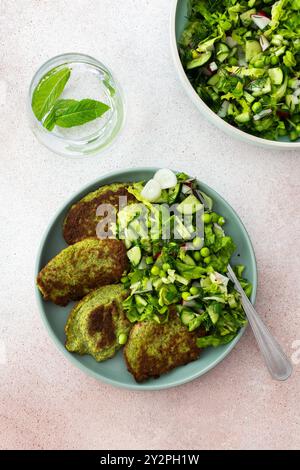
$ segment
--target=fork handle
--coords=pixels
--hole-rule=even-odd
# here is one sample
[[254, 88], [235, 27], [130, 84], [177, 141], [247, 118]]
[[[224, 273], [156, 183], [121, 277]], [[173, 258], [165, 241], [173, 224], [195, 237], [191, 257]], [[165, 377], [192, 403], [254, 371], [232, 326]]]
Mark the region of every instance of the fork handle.
[[274, 379], [282, 381], [287, 379], [292, 374], [292, 366], [289, 360], [284, 353], [281, 347], [263, 322], [246, 295], [230, 265], [227, 268], [229, 278], [234, 282], [236, 290], [240, 293], [243, 308], [251, 326], [259, 348], [264, 358], [266, 364], [271, 375]]
[[241, 296], [242, 304], [258, 344], [258, 346], [264, 358], [266, 364], [271, 375], [274, 379], [282, 381], [287, 379], [292, 374], [292, 366], [289, 360], [286, 356], [281, 347], [265, 325], [249, 300], [244, 291], [236, 286]]

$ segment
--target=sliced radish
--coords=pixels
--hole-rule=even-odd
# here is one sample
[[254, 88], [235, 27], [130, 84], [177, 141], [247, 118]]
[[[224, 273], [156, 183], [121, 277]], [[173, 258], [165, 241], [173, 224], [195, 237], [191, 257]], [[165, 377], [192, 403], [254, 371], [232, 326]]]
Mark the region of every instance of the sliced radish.
[[300, 96], [300, 88], [296, 89], [293, 93], [293, 94], [296, 98]]
[[290, 113], [284, 110], [277, 110], [276, 112], [277, 116], [281, 119], [286, 119], [290, 117]]
[[159, 169], [155, 174], [153, 178], [155, 181], [159, 183], [161, 189], [166, 189], [175, 187], [177, 183], [177, 178], [176, 176], [171, 170], [167, 169]]
[[292, 79], [292, 83], [293, 84], [289, 85], [292, 89], [297, 89], [300, 85], [300, 80], [296, 79]]
[[230, 103], [229, 102], [225, 100], [222, 104], [218, 112], [218, 116], [224, 118], [227, 114], [227, 113], [229, 106]]
[[142, 197], [143, 197], [149, 201], [152, 202], [156, 201], [160, 196], [161, 194], [161, 187], [158, 181], [154, 180], [155, 179], [150, 179], [146, 184], [141, 192]]
[[262, 16], [268, 18], [269, 18], [267, 14], [262, 10], [258, 12], [257, 11], [257, 15]]
[[270, 23], [271, 19], [265, 16], [266, 15], [258, 14], [252, 14], [251, 17], [253, 21], [258, 28], [262, 30]]
[[185, 184], [183, 184], [182, 187], [182, 192], [183, 194], [187, 194], [192, 193], [192, 188], [189, 186]]
[[260, 42], [261, 47], [262, 51], [264, 51], [268, 49], [270, 45], [270, 44], [267, 38], [263, 35], [261, 35], [259, 40]]
[[253, 116], [253, 118], [255, 121], [259, 120], [268, 115], [272, 113], [272, 110], [271, 109], [267, 109], [262, 111], [261, 112], [256, 114], [256, 115]]
[[231, 36], [227, 36], [226, 39], [226, 41], [225, 41], [227, 45], [231, 48], [235, 47], [237, 44], [237, 43]]
[[209, 65], [209, 69], [213, 72], [215, 72], [218, 68], [217, 64], [215, 62], [211, 62]]
[[239, 46], [238, 49], [238, 53], [237, 51], [238, 57], [238, 64], [241, 68], [241, 66], [246, 66], [248, 65], [246, 59], [245, 53], [242, 47]]

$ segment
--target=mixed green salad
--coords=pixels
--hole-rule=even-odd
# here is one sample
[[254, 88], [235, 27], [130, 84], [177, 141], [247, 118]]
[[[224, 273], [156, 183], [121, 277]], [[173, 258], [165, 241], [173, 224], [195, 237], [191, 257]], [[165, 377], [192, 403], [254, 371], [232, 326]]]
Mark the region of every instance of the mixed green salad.
[[212, 110], [229, 123], [247, 132], [268, 139], [275, 140], [287, 135], [292, 141], [300, 138], [300, 0], [212, 0], [191, 0], [188, 24], [182, 35], [179, 46], [180, 56], [188, 77], [198, 94]]
[[[197, 338], [198, 347], [216, 346], [230, 342], [247, 322], [241, 303], [240, 297], [233, 284], [226, 275], [228, 263], [236, 247], [231, 237], [225, 234], [223, 228], [225, 221], [221, 214], [213, 211], [213, 200], [200, 189], [196, 180], [183, 173], [175, 174], [169, 170], [163, 169], [158, 171], [150, 181], [132, 184], [128, 189], [140, 203], [129, 204], [119, 211], [116, 227], [117, 236], [124, 239], [130, 264], [130, 269], [121, 281], [130, 292], [123, 304], [128, 319], [132, 322], [151, 320], [161, 323], [167, 322], [171, 306], [175, 308], [184, 325], [191, 331], [199, 329], [205, 330], [205, 336]], [[238, 278], [247, 295], [251, 295], [251, 285], [242, 277], [244, 266], [239, 265], [234, 267]]]

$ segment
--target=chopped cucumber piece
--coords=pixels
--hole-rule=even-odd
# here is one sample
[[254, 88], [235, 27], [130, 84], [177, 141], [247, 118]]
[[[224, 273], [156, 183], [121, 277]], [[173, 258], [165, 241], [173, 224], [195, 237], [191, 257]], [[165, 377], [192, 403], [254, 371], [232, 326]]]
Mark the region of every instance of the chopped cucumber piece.
[[187, 326], [195, 317], [195, 315], [191, 310], [185, 309], [184, 309], [181, 314], [181, 320], [183, 324]]
[[181, 276], [177, 274], [175, 274], [175, 280], [180, 283], [187, 286], [188, 285], [190, 281]]
[[124, 231], [126, 239], [127, 240], [131, 242], [132, 241], [136, 241], [138, 237], [138, 235], [135, 230], [131, 227], [128, 226]]
[[213, 206], [213, 201], [211, 197], [210, 197], [205, 193], [201, 191], [200, 192], [200, 193], [204, 201], [205, 205], [205, 206], [209, 211], [212, 210]]
[[194, 260], [191, 256], [187, 255], [185, 255], [183, 261], [184, 263], [188, 265], [192, 265], [195, 266], [196, 264]]
[[245, 123], [249, 121], [250, 119], [250, 114], [248, 112], [244, 112], [240, 114], [235, 117], [235, 120], [239, 123]]
[[143, 307], [147, 306], [147, 301], [141, 296], [137, 294], [136, 296], [135, 294], [135, 299], [137, 307], [138, 306], [143, 306]]
[[219, 313], [215, 312], [217, 311], [211, 308], [208, 308], [208, 313], [213, 324], [216, 324], [219, 318]]
[[219, 43], [218, 45], [217, 43], [216, 50], [217, 54], [216, 54], [218, 62], [223, 62], [228, 56], [230, 52], [228, 47], [227, 45], [223, 43]]
[[206, 52], [202, 53], [198, 58], [194, 59], [187, 63], [187, 69], [193, 69], [197, 67], [199, 67], [205, 64], [210, 58], [212, 54], [211, 50]]
[[126, 249], [129, 250], [129, 248], [130, 248], [132, 244], [130, 240], [131, 239], [126, 238], [124, 242], [125, 244]]
[[163, 282], [161, 278], [160, 278], [156, 279], [156, 280], [152, 282], [153, 287], [157, 290], [163, 285]]
[[253, 103], [253, 102], [255, 99], [251, 94], [246, 91], [244, 91], [244, 96], [246, 100], [249, 104]]
[[248, 88], [252, 93], [253, 96], [256, 97], [260, 96], [264, 94], [267, 94], [271, 92], [271, 82], [270, 78], [262, 78], [256, 80], [251, 83], [250, 84]]
[[139, 264], [138, 265], [138, 269], [144, 269], [148, 266], [147, 265], [145, 258], [142, 258]]
[[281, 85], [283, 81], [283, 73], [281, 69], [282, 68], [276, 67], [278, 68], [270, 68], [268, 71], [271, 81], [274, 85]]
[[252, 58], [253, 58], [262, 52], [262, 50], [259, 42], [255, 40], [248, 40], [250, 41], [246, 41], [245, 49], [246, 57], [246, 61], [249, 62], [250, 62]]
[[284, 96], [286, 92], [288, 80], [288, 76], [286, 76], [284, 81], [280, 87], [271, 95], [274, 99], [278, 101], [279, 100], [284, 97]]
[[179, 183], [177, 183], [175, 187], [169, 189], [169, 204], [173, 204], [176, 200], [181, 190], [181, 184]]
[[256, 9], [254, 8], [251, 9], [241, 14], [240, 15], [240, 19], [244, 26], [248, 26], [252, 23], [252, 19], [251, 16], [256, 13]]
[[174, 233], [175, 239], [182, 238], [183, 240], [187, 240], [191, 238], [191, 234], [187, 229], [178, 216], [175, 216], [174, 219]]
[[127, 255], [129, 259], [129, 260], [134, 267], [138, 266], [139, 262], [140, 263], [142, 255], [141, 250], [139, 246], [134, 246], [134, 247], [127, 251]]
[[152, 245], [150, 240], [148, 239], [142, 239], [141, 241], [141, 245], [144, 251], [146, 251], [148, 253], [152, 253]]
[[180, 203], [177, 207], [178, 212], [185, 215], [191, 215], [197, 212], [202, 209], [203, 209], [203, 205], [194, 195], [190, 195]]
[[218, 71], [216, 74], [212, 75], [212, 77], [210, 77], [207, 83], [212, 86], [215, 86], [218, 82], [220, 80], [220, 76]]

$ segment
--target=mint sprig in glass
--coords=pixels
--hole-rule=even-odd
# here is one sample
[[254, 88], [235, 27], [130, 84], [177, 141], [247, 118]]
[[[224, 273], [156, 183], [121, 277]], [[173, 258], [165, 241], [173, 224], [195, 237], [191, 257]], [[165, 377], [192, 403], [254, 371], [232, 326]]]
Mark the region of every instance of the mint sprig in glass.
[[34, 77], [30, 86], [29, 103], [29, 111], [31, 126], [35, 134], [42, 143], [55, 152], [64, 155], [77, 156], [93, 154], [97, 153], [111, 143], [121, 129], [124, 118], [124, 111], [122, 95], [119, 87], [111, 73], [105, 66], [95, 59], [81, 54], [65, 54], [50, 60], [40, 68]]

